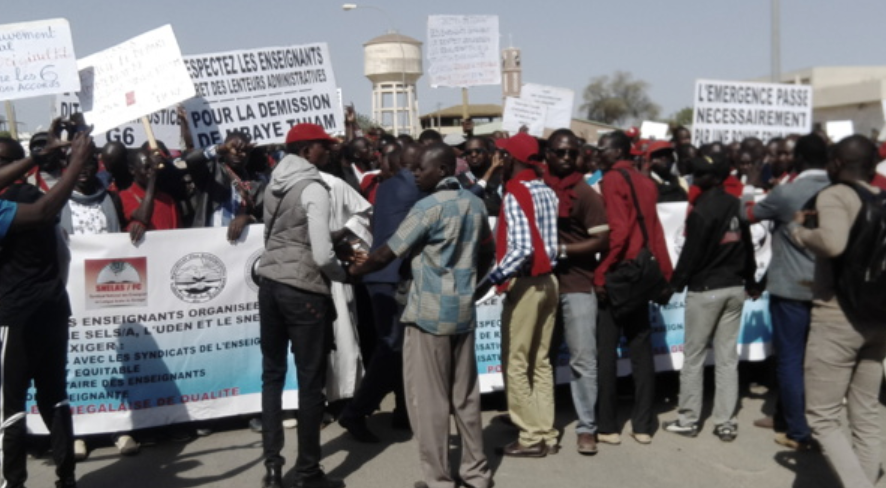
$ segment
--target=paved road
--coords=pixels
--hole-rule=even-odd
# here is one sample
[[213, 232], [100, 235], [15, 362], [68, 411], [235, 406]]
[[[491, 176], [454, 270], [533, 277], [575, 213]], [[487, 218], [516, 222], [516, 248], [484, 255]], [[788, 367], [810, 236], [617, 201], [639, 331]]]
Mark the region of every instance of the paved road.
[[[611, 486], [616, 487], [699, 488], [832, 488], [838, 485], [820, 454], [788, 452], [774, 443], [770, 432], [752, 426], [752, 421], [771, 407], [761, 386], [744, 390], [739, 418], [740, 431], [737, 440], [729, 445], [712, 436], [712, 425], [707, 425], [696, 439], [685, 438], [659, 430], [650, 446], [639, 445], [626, 435], [630, 430], [630, 424], [625, 426], [623, 444], [619, 446], [602, 446], [598, 455], [591, 457], [580, 456], [575, 450], [574, 418], [567, 389], [558, 390], [557, 423], [564, 431], [561, 453], [542, 459], [511, 459], [495, 454], [496, 449], [513, 440], [515, 433], [511, 428], [491, 421], [502, 402], [496, 396], [484, 397], [484, 438], [497, 485], [502, 488]], [[114, 488], [259, 487], [262, 474], [260, 436], [245, 428], [245, 420], [237, 419], [226, 429], [188, 443], [163, 442], [144, 446], [140, 455], [120, 458], [113, 446], [100, 447], [92, 451], [89, 458], [77, 465], [81, 488]], [[370, 419], [369, 425], [384, 441], [375, 446], [356, 443], [336, 423], [323, 430], [324, 467], [331, 476], [344, 478], [350, 488], [412, 487], [420, 475], [415, 445], [410, 434], [399, 434], [385, 428], [390, 420], [390, 413], [378, 413]], [[30, 486], [52, 486], [54, 476], [51, 461], [44, 459], [30, 459]], [[674, 419], [676, 394], [658, 398], [659, 421]], [[288, 465], [290, 469], [294, 460], [295, 430], [287, 430]], [[674, 382], [673, 375], [664, 379], [661, 391], [672, 391]], [[628, 415], [631, 399], [626, 396], [622, 400], [624, 416]], [[389, 412], [393, 402], [389, 396], [383, 408]], [[710, 411], [710, 394], [706, 406], [706, 416]], [[293, 472], [289, 472], [285, 480], [291, 481]]]

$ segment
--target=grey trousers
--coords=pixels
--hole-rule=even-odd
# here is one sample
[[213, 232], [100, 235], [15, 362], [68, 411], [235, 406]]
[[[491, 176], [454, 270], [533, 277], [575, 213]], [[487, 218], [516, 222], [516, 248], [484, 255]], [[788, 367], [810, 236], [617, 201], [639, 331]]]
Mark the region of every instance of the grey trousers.
[[406, 325], [403, 349], [403, 363], [404, 385], [408, 412], [418, 446], [422, 471], [429, 488], [455, 488], [456, 484], [449, 468], [450, 413], [454, 416], [456, 426], [462, 442], [462, 458], [458, 474], [463, 481], [474, 488], [487, 488], [491, 483], [491, 473], [484, 453], [478, 376], [475, 355], [475, 332], [445, 336], [437, 336], [410, 325]]
[[[846, 488], [873, 487], [879, 471], [881, 456], [881, 439], [878, 396], [883, 376], [883, 360], [886, 355], [886, 324], [851, 325], [837, 305], [813, 305], [805, 363], [806, 415], [814, 436], [819, 442], [825, 456]], [[852, 442], [842, 432], [840, 422], [844, 396], [847, 401], [846, 406]]]
[[714, 425], [729, 424], [735, 426], [735, 413], [738, 402], [738, 358], [737, 344], [745, 295], [744, 287], [731, 287], [701, 292], [687, 292], [684, 334], [684, 363], [680, 374], [679, 424], [686, 426], [699, 422], [702, 408], [704, 365], [707, 354], [707, 345], [712, 338], [715, 358], [715, 400], [711, 419]]

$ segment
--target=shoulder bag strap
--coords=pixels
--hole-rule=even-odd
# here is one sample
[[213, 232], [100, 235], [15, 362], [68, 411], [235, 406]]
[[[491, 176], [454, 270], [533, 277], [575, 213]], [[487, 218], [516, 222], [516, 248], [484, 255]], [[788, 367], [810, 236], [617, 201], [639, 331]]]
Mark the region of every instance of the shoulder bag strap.
[[624, 177], [630, 188], [631, 196], [637, 212], [637, 218], [643, 237], [643, 246], [648, 248], [648, 240], [649, 242], [646, 226], [644, 216], [637, 197], [636, 192], [631, 179], [627, 171], [623, 169], [619, 169], [618, 172]]

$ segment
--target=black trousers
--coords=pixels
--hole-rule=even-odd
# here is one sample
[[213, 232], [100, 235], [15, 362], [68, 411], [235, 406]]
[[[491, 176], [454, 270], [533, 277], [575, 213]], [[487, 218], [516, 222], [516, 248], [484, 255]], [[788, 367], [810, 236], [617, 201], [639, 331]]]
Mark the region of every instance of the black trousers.
[[287, 371], [288, 350], [293, 352], [297, 375], [299, 404], [297, 418], [298, 453], [295, 466], [297, 479], [311, 478], [322, 474], [320, 466], [321, 455], [320, 434], [326, 399], [324, 392], [328, 356], [333, 342], [332, 325], [336, 315], [330, 296], [307, 292], [265, 278], [259, 288], [260, 333], [263, 362], [262, 385], [262, 435], [265, 463], [282, 465], [285, 459], [280, 455], [284, 445], [284, 435], [282, 425], [282, 394]]
[[366, 285], [372, 302], [374, 321], [376, 329], [376, 344], [364, 377], [359, 388], [343, 413], [343, 416], [365, 417], [373, 413], [387, 394], [394, 391], [396, 400], [395, 409], [406, 414], [403, 387], [402, 360], [402, 350], [404, 335], [404, 327], [400, 320], [402, 309], [396, 301], [397, 284], [371, 283]]
[[648, 312], [645, 308], [626, 317], [618, 322], [614, 318], [609, 303], [600, 305], [597, 331], [598, 367], [598, 433], [613, 433], [620, 432], [618, 424], [617, 385], [617, 347], [623, 331], [627, 340], [635, 389], [632, 417], [633, 433], [652, 434], [654, 429], [653, 420], [653, 408], [655, 381], [655, 375], [650, 336], [651, 330]]
[[60, 480], [74, 480], [75, 464], [73, 449], [73, 431], [72, 416], [66, 392], [66, 363], [68, 344], [68, 307], [66, 303], [46, 302], [36, 309], [33, 315], [23, 323], [0, 325], [0, 424], [0, 436], [2, 475], [6, 486], [12, 488], [23, 487], [27, 478], [26, 463], [26, 408], [27, 391], [33, 379], [36, 392], [36, 401], [40, 414], [50, 433], [52, 453], [56, 466], [56, 474]]

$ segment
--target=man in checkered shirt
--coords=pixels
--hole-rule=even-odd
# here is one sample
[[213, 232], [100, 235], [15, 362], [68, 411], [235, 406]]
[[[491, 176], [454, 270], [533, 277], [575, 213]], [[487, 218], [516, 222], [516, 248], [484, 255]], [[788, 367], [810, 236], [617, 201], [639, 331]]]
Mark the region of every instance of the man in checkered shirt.
[[397, 257], [410, 257], [412, 277], [407, 304], [401, 319], [406, 326], [403, 349], [404, 384], [408, 411], [419, 447], [420, 458], [425, 481], [416, 482], [416, 487], [432, 487], [455, 486], [455, 478], [449, 471], [449, 416], [451, 407], [462, 442], [462, 462], [458, 474], [461, 481], [474, 488], [488, 488], [491, 484], [491, 474], [483, 448], [478, 376], [475, 358], [475, 314], [474, 297], [478, 271], [483, 275], [492, 262], [493, 243], [484, 202], [462, 187], [453, 176], [456, 165], [456, 154], [447, 144], [437, 143], [427, 147], [415, 172], [416, 186], [430, 195], [418, 201], [387, 244], [377, 249], [362, 263], [350, 269], [351, 275], [358, 276], [380, 269]]

